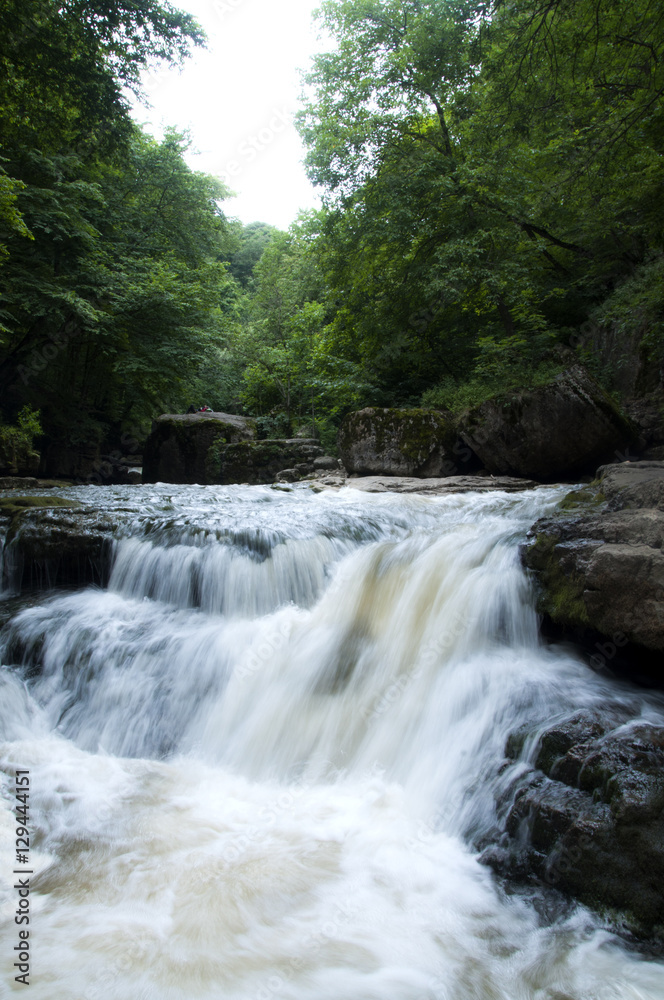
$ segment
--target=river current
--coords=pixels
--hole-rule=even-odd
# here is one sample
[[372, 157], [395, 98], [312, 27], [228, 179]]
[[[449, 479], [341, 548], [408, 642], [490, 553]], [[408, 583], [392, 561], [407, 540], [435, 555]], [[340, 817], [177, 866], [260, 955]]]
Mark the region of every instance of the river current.
[[131, 506], [115, 544], [108, 588], [46, 593], [20, 610], [0, 636], [0, 766], [4, 775], [0, 819], [0, 997], [23, 993], [14, 973], [14, 774], [17, 767], [30, 773], [31, 883], [30, 1000], [664, 1000], [664, 965], [633, 952], [587, 909], [569, 906], [547, 920], [526, 894], [509, 890], [478, 860], [475, 845], [496, 827], [496, 791], [527, 758], [504, 771], [506, 738], [526, 722], [533, 730], [610, 698], [631, 700], [647, 718], [662, 717], [661, 703], [592, 673], [571, 649], [541, 643], [530, 582], [519, 565], [518, 547], [532, 523], [553, 506], [567, 488], [431, 497], [239, 487], [75, 487], [64, 493], [107, 508]]

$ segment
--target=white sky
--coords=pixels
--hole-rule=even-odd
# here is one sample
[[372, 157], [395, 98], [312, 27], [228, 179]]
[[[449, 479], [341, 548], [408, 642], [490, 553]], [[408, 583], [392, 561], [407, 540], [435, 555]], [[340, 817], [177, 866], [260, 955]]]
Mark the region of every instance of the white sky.
[[311, 17], [320, 0], [172, 0], [173, 5], [194, 15], [208, 36], [208, 50], [196, 50], [180, 71], [160, 69], [144, 76], [145, 91], [151, 107], [135, 106], [133, 117], [151, 133], [160, 137], [165, 125], [189, 130], [194, 143], [187, 160], [192, 168], [221, 177], [238, 196], [222, 203], [225, 213], [244, 222], [263, 221], [285, 229], [295, 220], [298, 210], [320, 205], [318, 197], [306, 177], [303, 166], [304, 149], [292, 123], [301, 87], [298, 69], [308, 69], [311, 54], [330, 45], [317, 40], [318, 29]]

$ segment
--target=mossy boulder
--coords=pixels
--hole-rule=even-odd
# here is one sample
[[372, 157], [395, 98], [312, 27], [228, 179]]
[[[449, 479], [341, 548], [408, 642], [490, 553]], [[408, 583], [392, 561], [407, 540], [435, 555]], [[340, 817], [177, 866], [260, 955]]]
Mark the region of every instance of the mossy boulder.
[[381, 475], [435, 478], [453, 475], [474, 470], [467, 465], [474, 459], [471, 449], [458, 443], [458, 437], [452, 419], [440, 411], [427, 409], [394, 409], [369, 407], [349, 414], [344, 420], [338, 435], [338, 447], [343, 464], [349, 473], [361, 475]]
[[209, 456], [211, 449], [224, 445], [253, 441], [256, 437], [256, 424], [252, 419], [224, 413], [213, 412], [188, 414], [165, 414], [155, 420], [144, 451], [143, 472], [143, 482], [150, 483], [158, 481], [183, 484], [203, 484], [219, 481], [209, 478]]
[[575, 365], [543, 385], [498, 395], [459, 416], [460, 435], [491, 473], [532, 478], [545, 483], [594, 471], [600, 463], [622, 457], [638, 436], [637, 429], [597, 382], [580, 365]]
[[212, 444], [207, 454], [205, 468], [206, 482], [226, 485], [240, 483], [247, 483], [253, 485], [273, 483], [280, 472], [287, 469], [297, 474], [292, 481], [314, 472], [314, 460], [323, 454], [323, 449], [315, 439], [268, 439], [257, 441], [244, 441], [228, 444], [218, 441]]

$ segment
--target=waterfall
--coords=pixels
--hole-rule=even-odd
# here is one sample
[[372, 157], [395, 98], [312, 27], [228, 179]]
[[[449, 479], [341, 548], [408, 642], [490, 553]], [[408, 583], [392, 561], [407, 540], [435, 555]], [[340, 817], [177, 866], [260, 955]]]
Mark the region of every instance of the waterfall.
[[[533, 730], [580, 709], [622, 699], [635, 713], [663, 714], [659, 703], [592, 674], [571, 649], [541, 643], [531, 584], [521, 568], [518, 549], [530, 525], [558, 501], [563, 489], [425, 497], [239, 488], [158, 486], [134, 488], [107, 588], [48, 594], [20, 611], [2, 633], [0, 683], [3, 854], [0, 876], [11, 871], [14, 841], [12, 776], [16, 767], [30, 771], [32, 848], [31, 996], [36, 1000], [590, 1000], [664, 1000], [663, 966], [632, 953], [588, 909], [572, 907], [546, 922], [525, 894], [506, 889], [478, 859], [476, 845], [498, 828], [497, 792], [530, 765], [527, 757], [505, 768], [505, 740], [525, 723]], [[0, 964], [12, 996], [15, 891], [9, 881], [2, 888]], [[118, 509], [126, 502], [127, 490], [109, 487], [93, 492]], [[87, 500], [89, 486], [67, 491]]]

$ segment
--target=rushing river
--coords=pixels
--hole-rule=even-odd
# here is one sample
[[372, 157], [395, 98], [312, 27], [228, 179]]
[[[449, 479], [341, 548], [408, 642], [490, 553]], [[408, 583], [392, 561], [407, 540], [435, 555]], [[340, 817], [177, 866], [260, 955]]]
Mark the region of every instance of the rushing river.
[[521, 494], [471, 494], [432, 498], [238, 487], [74, 488], [67, 493], [93, 503], [138, 508], [117, 540], [109, 588], [50, 594], [22, 609], [2, 634], [0, 684], [0, 761], [5, 777], [2, 807], [0, 997], [23, 993], [13, 968], [15, 925], [13, 781], [16, 768], [30, 772], [31, 880], [30, 1000], [593, 1000], [664, 999], [664, 965], [631, 952], [583, 907], [544, 921], [527, 896], [507, 891], [478, 860], [473, 845], [496, 824], [494, 799], [508, 734], [527, 721], [534, 728], [612, 696], [637, 698], [593, 674], [569, 650], [540, 644], [530, 585], [519, 565], [518, 548], [529, 526], [561, 497], [557, 487]]

